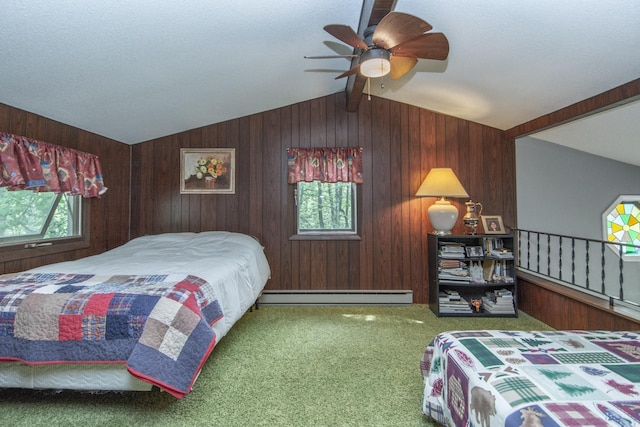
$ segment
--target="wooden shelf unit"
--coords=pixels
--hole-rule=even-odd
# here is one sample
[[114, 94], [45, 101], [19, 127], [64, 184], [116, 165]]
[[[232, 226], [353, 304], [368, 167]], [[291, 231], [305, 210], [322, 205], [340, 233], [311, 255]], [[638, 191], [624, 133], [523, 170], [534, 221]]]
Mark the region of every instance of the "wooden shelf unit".
[[[472, 235], [442, 235], [428, 234], [428, 265], [429, 307], [439, 317], [453, 316], [462, 317], [517, 317], [517, 281], [515, 267], [514, 235], [506, 234]], [[444, 296], [446, 292], [459, 295], [461, 301], [446, 301]], [[501, 303], [490, 308], [490, 295], [501, 296]], [[479, 300], [483, 303], [478, 310], [471, 305], [472, 300]], [[442, 268], [443, 264], [450, 268]], [[458, 297], [448, 296], [454, 299]]]

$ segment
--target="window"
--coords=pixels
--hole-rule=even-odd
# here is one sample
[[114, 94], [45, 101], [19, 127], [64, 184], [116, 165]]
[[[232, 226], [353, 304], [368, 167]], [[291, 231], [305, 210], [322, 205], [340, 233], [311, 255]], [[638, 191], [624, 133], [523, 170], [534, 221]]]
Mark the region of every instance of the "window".
[[640, 196], [621, 196], [603, 213], [603, 228], [604, 240], [628, 245], [607, 245], [618, 254], [622, 253], [622, 259], [627, 260], [640, 261]]
[[357, 196], [356, 184], [345, 182], [330, 183], [317, 181], [310, 182], [298, 182], [296, 190], [297, 224], [297, 235], [322, 235], [326, 236], [347, 235], [355, 236], [357, 232]]
[[[49, 192], [9, 191], [5, 188], [0, 188], [0, 217], [4, 219], [0, 224], [0, 247], [4, 259], [8, 255], [13, 255], [11, 259], [26, 258], [30, 254], [16, 251], [52, 247], [57, 246], [56, 250], [44, 251], [46, 253], [73, 249], [63, 245], [87, 240], [83, 233], [85, 229], [84, 224], [83, 205], [81, 196], [74, 196]], [[32, 255], [43, 255], [42, 250]]]
[[289, 194], [293, 195], [296, 221], [295, 233], [290, 239], [297, 240], [359, 240], [357, 223], [360, 215], [357, 208], [359, 196], [355, 186], [363, 182], [362, 148], [317, 147], [315, 148], [287, 148], [287, 184], [297, 184]]

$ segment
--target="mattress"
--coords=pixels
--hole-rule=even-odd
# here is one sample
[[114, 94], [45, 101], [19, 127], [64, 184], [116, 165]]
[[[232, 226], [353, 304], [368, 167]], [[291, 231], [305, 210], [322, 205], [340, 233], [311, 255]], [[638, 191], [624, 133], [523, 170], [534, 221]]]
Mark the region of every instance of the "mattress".
[[4, 388], [51, 389], [64, 389], [88, 391], [106, 390], [113, 391], [150, 391], [153, 387], [150, 383], [144, 382], [130, 374], [123, 364], [72, 364], [50, 365], [28, 365], [18, 362], [2, 363], [0, 370], [0, 385]]
[[441, 333], [427, 346], [420, 365], [424, 379], [422, 412], [438, 422], [448, 426], [546, 426], [640, 426], [640, 333], [627, 331], [528, 331], [470, 330]]
[[[270, 276], [270, 268], [264, 253], [264, 249], [256, 239], [244, 234], [221, 231], [195, 233], [171, 233], [139, 237], [119, 247], [101, 254], [73, 261], [48, 265], [29, 270], [30, 273], [62, 273], [91, 274], [103, 276], [118, 275], [187, 274], [204, 279], [210, 284], [223, 312], [223, 317], [211, 326], [216, 335], [216, 343], [220, 341], [243, 314], [254, 304]], [[150, 390], [151, 385], [130, 375], [123, 364], [75, 364], [53, 365], [27, 365], [15, 362], [0, 363], [0, 387], [100, 390]]]

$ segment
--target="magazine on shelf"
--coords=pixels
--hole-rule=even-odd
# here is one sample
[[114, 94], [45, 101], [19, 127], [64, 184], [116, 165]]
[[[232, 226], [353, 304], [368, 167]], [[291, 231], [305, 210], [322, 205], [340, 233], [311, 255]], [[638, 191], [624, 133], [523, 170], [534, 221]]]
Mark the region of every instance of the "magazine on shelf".
[[460, 252], [440, 252], [440, 257], [444, 259], [463, 259], [466, 257], [465, 256], [464, 252], [458, 253]]
[[447, 274], [449, 273], [440, 273], [439, 276], [438, 276], [441, 282], [446, 281], [451, 281], [458, 282], [467, 283], [471, 281], [471, 276], [466, 275], [466, 276]]
[[440, 244], [440, 250], [443, 252], [464, 252], [465, 244], [461, 242], [455, 242], [441, 241]]
[[440, 258], [439, 263], [440, 268], [447, 269], [461, 268], [465, 268], [466, 267], [466, 263], [458, 259], [441, 259]]
[[465, 307], [467, 308], [455, 309], [442, 309], [441, 308], [440, 313], [446, 314], [465, 313], [471, 313], [472, 311], [470, 307]]
[[495, 249], [491, 251], [491, 256], [502, 259], [511, 259], [515, 258], [511, 250], [504, 248], [500, 249]]
[[512, 297], [513, 294], [511, 290], [505, 289], [500, 289], [493, 292], [495, 293], [496, 297], [502, 297], [507, 296]]
[[465, 259], [465, 248], [464, 244], [456, 242], [441, 242], [440, 247], [440, 257], [448, 259]]
[[440, 300], [453, 301], [460, 301], [461, 297], [457, 291], [453, 290], [443, 290], [439, 292], [439, 296]]
[[513, 293], [507, 289], [500, 289], [498, 290], [485, 292], [482, 298], [483, 306], [486, 312], [494, 314], [514, 314], [515, 312]]
[[465, 313], [470, 311], [469, 302], [456, 291], [451, 289], [444, 289], [439, 292], [439, 311], [442, 313], [458, 313], [463, 312]]
[[483, 306], [485, 311], [491, 313], [514, 314], [515, 310], [513, 303], [508, 304], [510, 305], [493, 304], [483, 299]]

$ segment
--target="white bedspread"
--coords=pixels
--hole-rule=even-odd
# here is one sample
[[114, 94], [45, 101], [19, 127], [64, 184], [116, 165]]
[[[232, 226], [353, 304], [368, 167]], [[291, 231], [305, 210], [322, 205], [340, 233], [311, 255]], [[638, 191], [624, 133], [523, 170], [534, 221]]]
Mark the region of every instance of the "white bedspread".
[[73, 273], [87, 273], [101, 275], [117, 274], [132, 275], [182, 273], [195, 275], [209, 282], [215, 290], [217, 299], [222, 306], [224, 318], [213, 327], [219, 341], [256, 300], [270, 276], [270, 269], [262, 247], [256, 239], [244, 234], [222, 231], [210, 231], [198, 233], [171, 233], [145, 236], [134, 239], [124, 245], [101, 254], [73, 261], [47, 265], [30, 270], [32, 272]]

